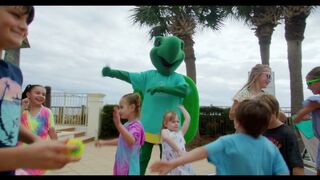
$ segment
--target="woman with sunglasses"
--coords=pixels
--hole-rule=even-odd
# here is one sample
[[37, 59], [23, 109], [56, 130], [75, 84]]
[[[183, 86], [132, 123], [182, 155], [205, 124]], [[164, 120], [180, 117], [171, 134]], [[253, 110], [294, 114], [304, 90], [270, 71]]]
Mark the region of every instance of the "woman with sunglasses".
[[[247, 99], [252, 99], [256, 97], [265, 93], [262, 89], [266, 88], [271, 81], [271, 69], [268, 65], [260, 64], [256, 64], [251, 70], [247, 83], [238, 91], [232, 99], [233, 100], [233, 104], [229, 112], [229, 116], [230, 120], [234, 120], [236, 110], [240, 102]], [[283, 122], [287, 121], [286, 120], [286, 115], [282, 112], [280, 112], [280, 116], [279, 119]]]
[[[303, 106], [304, 106], [297, 114], [294, 119], [294, 122], [297, 123], [304, 119], [306, 119], [306, 115], [307, 117], [309, 113], [312, 113], [312, 120], [313, 132], [315, 136], [319, 141], [320, 139], [320, 95], [319, 97], [320, 91], [320, 66], [314, 68], [307, 74], [306, 79], [308, 89], [310, 89], [315, 96], [312, 96], [307, 99], [303, 102]], [[318, 147], [316, 164], [317, 168], [317, 175], [320, 175], [320, 145], [319, 143]]]

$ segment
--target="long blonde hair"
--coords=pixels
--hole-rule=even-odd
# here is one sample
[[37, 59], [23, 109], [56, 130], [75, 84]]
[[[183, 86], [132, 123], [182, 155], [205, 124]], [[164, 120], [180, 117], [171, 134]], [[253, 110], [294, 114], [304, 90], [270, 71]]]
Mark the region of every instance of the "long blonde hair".
[[260, 75], [264, 72], [271, 72], [271, 68], [267, 65], [263, 64], [256, 64], [251, 70], [250, 75], [249, 75], [247, 83], [236, 93], [238, 93], [242, 90], [246, 88], [250, 88], [249, 89], [253, 86]]

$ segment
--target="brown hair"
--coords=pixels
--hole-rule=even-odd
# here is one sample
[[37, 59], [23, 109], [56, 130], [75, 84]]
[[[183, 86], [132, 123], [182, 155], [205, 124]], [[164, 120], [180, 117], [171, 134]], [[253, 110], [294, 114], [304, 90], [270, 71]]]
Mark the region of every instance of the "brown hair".
[[29, 91], [30, 93], [32, 89], [36, 87], [41, 87], [46, 88], [44, 86], [37, 84], [35, 84], [31, 85], [33, 84], [28, 84], [24, 90], [22, 94], [22, 99], [27, 98], [27, 94]]
[[313, 79], [320, 78], [320, 66], [316, 66], [318, 67], [314, 67], [307, 75], [306, 78], [310, 80], [311, 79]]
[[278, 119], [279, 115], [280, 109], [279, 103], [275, 97], [276, 96], [274, 96], [270, 94], [264, 94], [255, 98], [259, 99], [268, 104], [271, 109], [272, 114], [275, 114]]
[[35, 11], [33, 6], [15, 6], [15, 8], [19, 9], [23, 15], [26, 14], [27, 14], [28, 17], [27, 18], [26, 22], [28, 25], [33, 21], [34, 17], [34, 15]]
[[259, 137], [268, 127], [269, 123], [271, 119], [271, 110], [269, 106], [264, 102], [262, 100], [256, 99], [252, 99], [254, 100], [245, 100], [240, 103], [239, 106], [236, 111], [236, 120], [245, 131], [245, 133], [255, 138]]
[[179, 115], [174, 111], [170, 111], [166, 112], [163, 116], [163, 120], [161, 130], [164, 129], [166, 129], [165, 124], [167, 124], [167, 122], [175, 120], [175, 118]]
[[139, 94], [137, 93], [131, 93], [127, 94], [123, 96], [122, 95], [122, 99], [123, 99], [130, 105], [135, 105], [135, 111], [137, 119], [139, 117], [140, 117], [141, 102], [141, 98]]

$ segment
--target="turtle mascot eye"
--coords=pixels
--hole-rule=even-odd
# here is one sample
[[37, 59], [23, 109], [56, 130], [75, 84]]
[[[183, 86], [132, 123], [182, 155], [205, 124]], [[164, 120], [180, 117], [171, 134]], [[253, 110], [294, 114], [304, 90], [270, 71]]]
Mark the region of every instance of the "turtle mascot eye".
[[197, 88], [191, 78], [175, 72], [175, 71], [183, 61], [185, 57], [184, 48], [184, 42], [177, 37], [173, 36], [164, 37], [162, 36], [155, 37], [154, 46], [150, 52], [150, 59], [156, 70], [150, 70], [139, 72], [130, 72], [122, 70], [111, 69], [110, 67], [104, 67], [102, 70], [102, 75], [105, 76], [119, 79], [127, 82], [131, 84], [134, 91], [139, 92], [143, 100], [141, 110], [141, 123], [143, 124], [145, 132], [146, 140], [140, 151], [140, 169], [141, 175], [144, 175], [147, 166], [151, 156], [153, 145], [160, 144], [160, 131], [164, 113], [170, 110], [174, 110], [179, 114], [179, 118], [183, 121], [182, 114], [178, 107], [179, 104], [183, 104], [186, 109], [189, 113], [191, 118], [189, 129], [185, 135], [185, 139], [186, 143], [190, 142], [195, 136], [198, 130], [199, 112], [199, 100]]

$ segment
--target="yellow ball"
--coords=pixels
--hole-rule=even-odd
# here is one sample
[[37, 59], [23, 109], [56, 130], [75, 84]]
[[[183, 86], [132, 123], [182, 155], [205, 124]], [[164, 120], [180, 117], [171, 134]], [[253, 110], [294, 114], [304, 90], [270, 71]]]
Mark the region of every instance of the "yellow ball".
[[68, 155], [73, 157], [80, 158], [82, 156], [84, 149], [84, 145], [82, 141], [83, 140], [77, 139], [69, 139], [67, 143], [67, 145], [74, 145], [78, 146], [78, 149], [76, 150], [70, 151], [69, 150]]

